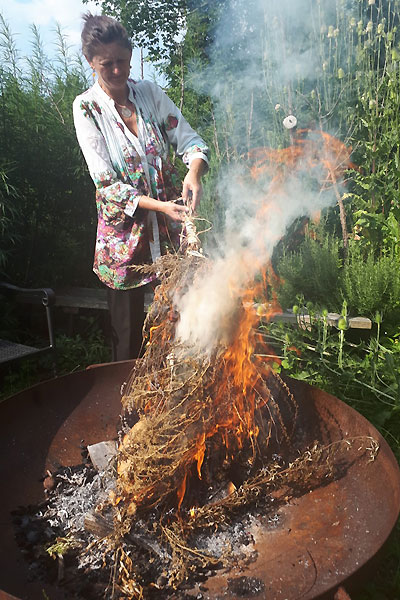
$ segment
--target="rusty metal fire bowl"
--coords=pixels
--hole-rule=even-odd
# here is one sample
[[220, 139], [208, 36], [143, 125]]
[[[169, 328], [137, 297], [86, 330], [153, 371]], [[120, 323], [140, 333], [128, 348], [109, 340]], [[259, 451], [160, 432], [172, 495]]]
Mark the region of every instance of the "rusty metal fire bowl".
[[[288, 379], [288, 384], [300, 407], [299, 423], [295, 438], [300, 450], [317, 440], [323, 443], [360, 436], [370, 436], [379, 442], [380, 448], [374, 461], [354, 461], [340, 477], [288, 503], [280, 509], [279, 525], [261, 526], [253, 532], [258, 559], [237, 573], [218, 573], [204, 582], [203, 598], [207, 600], [225, 598], [233, 600], [247, 596], [244, 588], [237, 592], [229, 582], [242, 578], [259, 582], [259, 590], [252, 588], [251, 597], [279, 600], [331, 598], [340, 584], [353, 580], [366, 570], [391, 533], [398, 517], [400, 498], [400, 474], [398, 465], [388, 445], [373, 426], [358, 413], [336, 398], [304, 383]], [[132, 364], [128, 362], [104, 365], [39, 384], [5, 401], [0, 405], [1, 499], [0, 600], [15, 597], [20, 599], [37, 600], [47, 597], [56, 600], [69, 598], [61, 588], [29, 580], [29, 568], [15, 542], [11, 514], [17, 507], [39, 502], [44, 499], [41, 479], [47, 470], [81, 463], [80, 441], [90, 444], [114, 438], [119, 421], [121, 384], [129, 374]]]

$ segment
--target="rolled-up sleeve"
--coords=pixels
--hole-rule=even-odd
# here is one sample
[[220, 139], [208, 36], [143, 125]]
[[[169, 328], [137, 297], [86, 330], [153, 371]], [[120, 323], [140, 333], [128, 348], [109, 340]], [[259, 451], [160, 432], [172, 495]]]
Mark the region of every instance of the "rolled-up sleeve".
[[149, 93], [151, 93], [156, 109], [157, 116], [167, 136], [170, 143], [189, 169], [192, 160], [196, 158], [200, 158], [208, 164], [209, 149], [204, 141], [192, 128], [183, 116], [179, 109], [158, 85], [150, 82], [146, 82], [149, 87]]
[[122, 211], [131, 218], [136, 210], [139, 200], [140, 194], [137, 188], [120, 180], [114, 169], [102, 134], [98, 128], [87, 103], [78, 96], [73, 103], [73, 115], [77, 138], [95, 186], [106, 206], [105, 215], [112, 219], [118, 217]]

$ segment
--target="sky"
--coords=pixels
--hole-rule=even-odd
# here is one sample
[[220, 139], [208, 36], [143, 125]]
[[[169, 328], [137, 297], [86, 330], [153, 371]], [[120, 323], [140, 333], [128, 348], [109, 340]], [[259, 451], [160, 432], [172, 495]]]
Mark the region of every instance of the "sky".
[[[89, 10], [95, 14], [100, 14], [100, 8], [92, 0], [85, 4], [80, 0], [0, 0], [0, 13], [8, 24], [13, 35], [21, 57], [30, 56], [32, 35], [30, 28], [32, 24], [36, 25], [40, 32], [46, 54], [50, 58], [56, 54], [56, 36], [54, 30], [57, 22], [59, 23], [70, 47], [71, 55], [80, 51], [80, 33], [82, 24], [81, 15]], [[140, 78], [140, 54], [138, 48], [133, 52], [131, 77]], [[150, 67], [145, 66], [145, 78], [153, 78], [154, 74]]]

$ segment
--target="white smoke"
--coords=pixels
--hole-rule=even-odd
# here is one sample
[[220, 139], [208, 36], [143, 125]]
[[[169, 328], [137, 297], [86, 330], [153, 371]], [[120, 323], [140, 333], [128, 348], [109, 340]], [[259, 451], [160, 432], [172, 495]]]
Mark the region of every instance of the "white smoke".
[[[241, 293], [270, 259], [274, 248], [292, 222], [298, 217], [310, 215], [335, 203], [335, 196], [327, 191], [321, 194], [317, 185], [311, 190], [310, 181], [304, 174], [300, 177], [289, 175], [278, 195], [267, 195], [270, 182], [267, 178], [257, 181], [245, 176], [244, 157], [249, 147], [268, 145], [268, 114], [270, 120], [277, 100], [290, 94], [293, 100], [298, 80], [311, 84], [317, 67], [318, 58], [308, 42], [312, 31], [318, 26], [312, 18], [313, 0], [275, 0], [267, 2], [263, 0], [230, 0], [217, 33], [211, 64], [203, 73], [193, 73], [193, 81], [198, 89], [211, 95], [222, 130], [227, 132], [234, 156], [230, 164], [220, 173], [218, 195], [225, 204], [225, 230], [214, 253], [208, 274], [199, 278], [188, 292], [174, 299], [181, 316], [176, 329], [177, 339], [197, 352], [211, 352], [217, 343], [223, 341], [230, 320], [234, 318], [236, 306]], [[326, 5], [334, 8], [335, 2], [326, 0]], [[266, 72], [273, 67], [274, 73]], [[283, 126], [281, 140], [285, 134]]]

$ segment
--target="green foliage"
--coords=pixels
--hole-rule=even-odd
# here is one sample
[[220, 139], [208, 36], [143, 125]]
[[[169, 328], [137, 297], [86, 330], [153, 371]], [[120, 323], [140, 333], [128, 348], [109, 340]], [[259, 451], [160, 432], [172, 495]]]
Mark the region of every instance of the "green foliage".
[[380, 327], [366, 340], [354, 340], [354, 332], [340, 328], [336, 329], [329, 326], [321, 311], [311, 311], [311, 327], [301, 328], [282, 323], [269, 323], [265, 329], [270, 343], [274, 346], [282, 361], [281, 366], [288, 375], [319, 387], [347, 402], [362, 413], [384, 433], [389, 427], [396, 440], [395, 450], [400, 458], [400, 425], [399, 421], [400, 401], [400, 364], [399, 333], [393, 337], [381, 336]]
[[341, 243], [331, 236], [324, 234], [322, 229], [317, 235], [317, 239], [307, 236], [296, 252], [284, 252], [281, 258], [277, 260], [277, 270], [282, 282], [277, 291], [279, 301], [283, 308], [290, 308], [297, 300], [299, 296], [317, 305], [329, 307], [329, 311], [339, 311], [343, 301], [347, 303], [349, 312], [353, 315], [372, 317], [379, 311], [384, 315], [385, 323], [397, 323], [400, 317], [400, 271], [396, 252], [390, 251], [378, 255], [373, 246], [364, 246], [355, 241], [350, 244], [346, 258], [342, 258], [343, 252]]
[[22, 217], [18, 210], [18, 192], [14, 186], [9, 184], [9, 175], [12, 171], [13, 167], [3, 159], [3, 164], [0, 164], [0, 270], [5, 267], [11, 251], [12, 246], [18, 242], [18, 235], [15, 230], [15, 222]]
[[144, 2], [140, 0], [98, 0], [97, 4], [101, 5], [103, 13], [118, 19], [124, 24], [134, 43], [148, 50], [149, 59], [156, 62], [169, 57], [176, 47], [176, 38], [180, 36], [185, 23], [185, 18], [188, 8], [188, 0], [174, 0], [166, 2], [158, 0], [148, 0]]
[[72, 100], [88, 86], [81, 62], [68, 56], [68, 48], [59, 30], [58, 35], [58, 59], [51, 66], [45, 55], [38, 30], [32, 26], [32, 53], [26, 62], [19, 57], [12, 35], [0, 15], [0, 54], [2, 61], [0, 71], [0, 131], [1, 201], [11, 222], [7, 225], [8, 238], [3, 238], [2, 255], [9, 259], [4, 270], [7, 278], [21, 285], [28, 284], [56, 286], [59, 282], [84, 285], [91, 268], [95, 230], [95, 208], [93, 188], [77, 144], [72, 118]]
[[341, 303], [340, 292], [338, 285], [342, 261], [340, 257], [340, 241], [333, 237], [328, 235], [320, 242], [307, 236], [297, 252], [288, 253], [286, 250], [278, 263], [277, 270], [282, 282], [278, 290], [278, 298], [281, 305], [286, 308], [291, 307], [295, 302], [297, 297], [301, 295], [309, 301], [323, 305], [329, 305], [331, 310], [337, 310]]
[[65, 374], [76, 370], [80, 370], [90, 365], [109, 362], [111, 361], [111, 352], [102, 332], [98, 327], [95, 320], [88, 318], [86, 327], [84, 331], [71, 336], [64, 334], [58, 336], [56, 341], [57, 351], [57, 367], [60, 374]]
[[353, 312], [357, 311], [361, 315], [372, 316], [378, 312], [382, 312], [387, 320], [398, 322], [400, 315], [400, 271], [396, 255], [392, 252], [377, 256], [372, 249], [365, 251], [358, 244], [352, 243], [340, 281], [341, 294], [348, 302]]
[[381, 211], [388, 213], [394, 196], [398, 196], [399, 153], [398, 110], [400, 88], [399, 71], [399, 56], [397, 50], [399, 40], [398, 23], [399, 2], [384, 2], [378, 0], [371, 10], [368, 23], [364, 26], [368, 16], [365, 10], [363, 25], [357, 29], [358, 38], [356, 47], [353, 84], [355, 89], [354, 102], [350, 105], [349, 119], [355, 124], [350, 140], [356, 143], [354, 154], [355, 161], [363, 168], [353, 174], [357, 189], [362, 191], [363, 198], [359, 207], [370, 212]]

